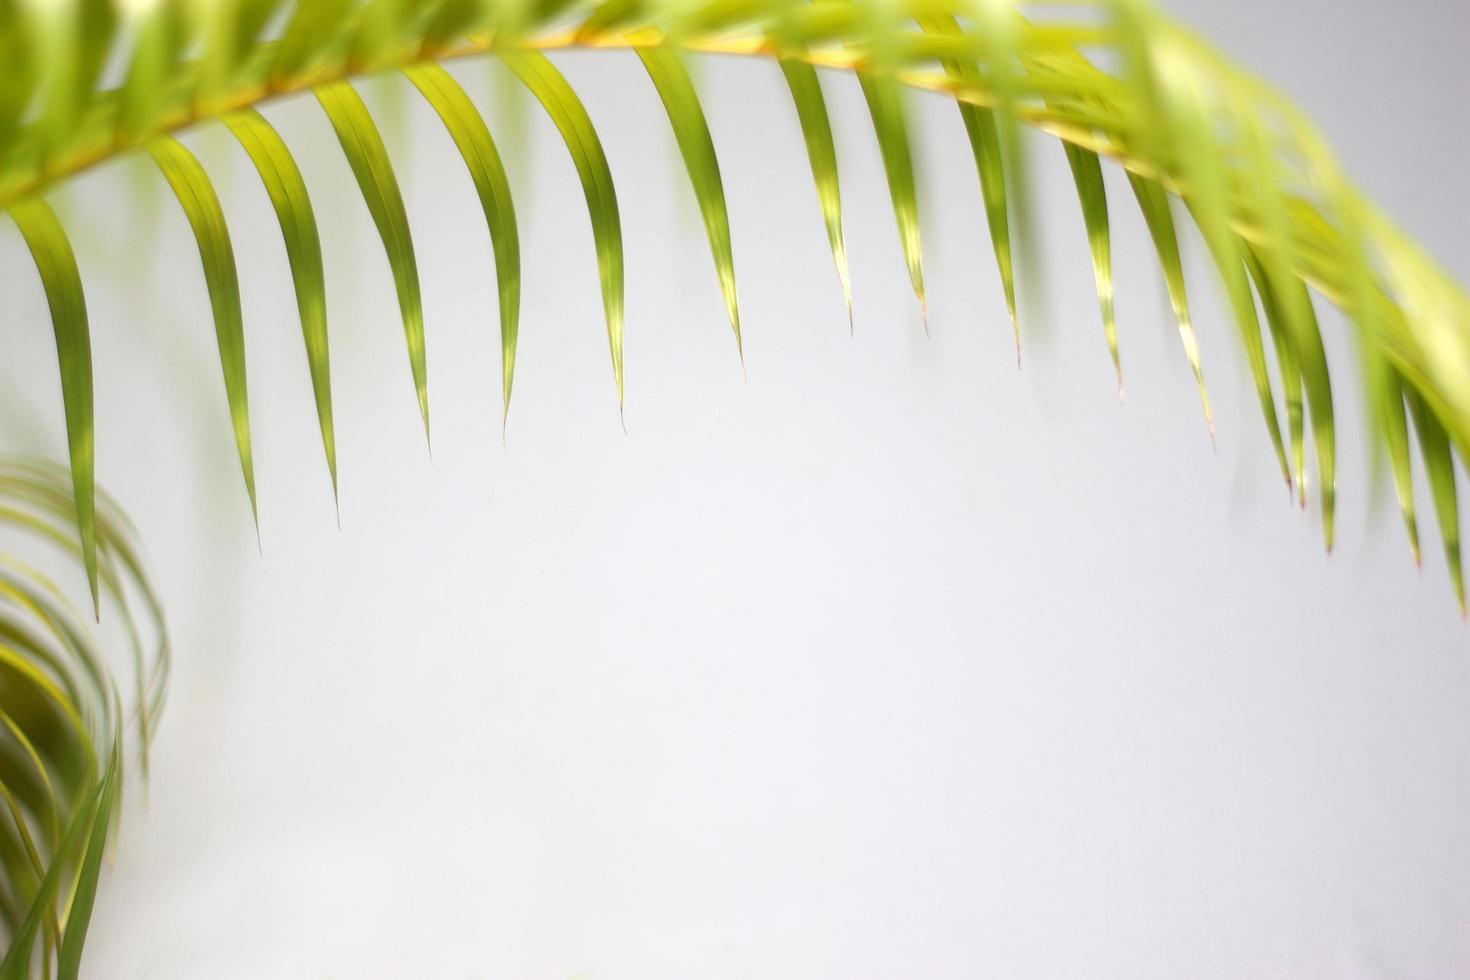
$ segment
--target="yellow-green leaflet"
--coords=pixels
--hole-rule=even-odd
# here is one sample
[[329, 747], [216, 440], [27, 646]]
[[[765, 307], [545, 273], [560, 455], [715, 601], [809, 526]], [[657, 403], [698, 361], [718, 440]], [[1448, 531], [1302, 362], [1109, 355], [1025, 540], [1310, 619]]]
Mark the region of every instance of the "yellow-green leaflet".
[[584, 36], [592, 36], [599, 32], [605, 32], [622, 25], [646, 13], [649, 5], [645, 0], [606, 0], [591, 9], [582, 24], [580, 33]]
[[507, 415], [512, 391], [517, 343], [521, 280], [519, 240], [510, 185], [498, 151], [484, 120], [462, 88], [443, 68], [430, 62], [405, 69], [405, 74], [437, 112], [460, 152], [473, 180], [490, 233], [497, 275], [502, 355], [503, 418]]
[[1386, 452], [1413, 560], [1417, 566], [1421, 561], [1420, 547], [1412, 482], [1412, 467], [1408, 437], [1406, 412], [1404, 402], [1404, 385], [1396, 370], [1386, 360], [1378, 359], [1367, 366], [1370, 389], [1378, 393], [1374, 404], [1378, 414], [1377, 422], [1381, 429], [1383, 448]]
[[1330, 552], [1333, 544], [1335, 507], [1335, 430], [1333, 400], [1327, 360], [1316, 316], [1305, 284], [1299, 279], [1292, 278], [1286, 285], [1286, 292], [1297, 294], [1296, 307], [1301, 314], [1296, 318], [1287, 317], [1288, 327], [1296, 327], [1294, 335], [1311, 424], [1317, 466], [1325, 545]]
[[7, 67], [0, 75], [0, 164], [5, 163], [13, 147], [11, 142], [22, 121], [25, 110], [31, 103], [38, 80], [38, 60], [32, 33], [32, 26], [16, 4], [0, 4], [0, 63]]
[[1213, 219], [1203, 219], [1192, 204], [1190, 210], [1201, 228], [1207, 247], [1224, 282], [1246, 353], [1247, 364], [1253, 379], [1261, 412], [1277, 459], [1282, 477], [1290, 489], [1292, 479], [1277, 415], [1254, 299], [1247, 281], [1241, 250], [1235, 238], [1224, 233], [1206, 233], [1203, 228], [1212, 224]]
[[425, 335], [419, 282], [412, 239], [400, 190], [379, 131], [361, 98], [351, 84], [340, 82], [316, 87], [313, 91], [332, 125], [360, 189], [383, 244], [392, 272], [402, 319], [415, 390], [427, 440], [429, 436], [429, 411], [427, 389]]
[[638, 48], [637, 52], [664, 105], [696, 195], [715, 264], [728, 317], [743, 361], [743, 352], [728, 215], [720, 170], [710, 132], [694, 86], [678, 55], [666, 48]]
[[294, 285], [324, 451], [335, 498], [337, 493], [337, 466], [332, 407], [323, 264], [318, 231], [308, 193], [301, 174], [285, 143], [259, 112], [249, 109], [225, 116], [223, 121], [246, 150], [262, 180], [277, 216], [283, 236]]
[[1226, 173], [1216, 138], [1215, 107], [1190, 54], [1169, 37], [1148, 32], [1139, 25], [1150, 22], [1154, 14], [1137, 0], [1119, 0], [1114, 7], [1123, 24], [1134, 27], [1134, 35], [1125, 52], [1134, 93], [1154, 114], [1169, 121], [1169, 127], [1151, 142], [1154, 149], [1169, 155], [1192, 192], [1184, 201], [1221, 276], [1246, 354], [1262, 414], [1284, 479], [1290, 486], [1292, 478], [1278, 422], [1255, 306], [1237, 239], [1229, 223], [1232, 204], [1227, 194]]
[[181, 55], [185, 29], [180, 22], [181, 12], [175, 5], [155, 4], [133, 13], [130, 26], [137, 38], [128, 72], [120, 94], [117, 130], [121, 139], [134, 139], [142, 137], [151, 131], [164, 105], [167, 94], [167, 82]]
[[921, 248], [916, 190], [911, 150], [901, 92], [895, 79], [888, 75], [872, 76], [859, 74], [859, 78], [878, 142], [906, 263], [913, 291], [924, 311], [925, 327], [927, 332], [927, 306], [923, 284]]
[[[1017, 13], [1013, 0], [978, 0], [969, 9], [974, 17], [970, 28], [978, 37], [984, 71], [984, 81], [997, 95], [997, 107], [992, 116], [999, 139], [1000, 153], [1008, 179], [1006, 196], [1022, 241], [1029, 241], [1036, 233], [1026, 155], [1026, 147], [1016, 109], [1023, 97], [1022, 73], [1017, 58], [1019, 31], [1024, 21]], [[1035, 250], [1023, 248], [1018, 251], [1022, 262], [1032, 268], [1032, 282], [1037, 278], [1034, 272]]]
[[404, 23], [410, 11], [410, 6], [398, 0], [366, 0], [352, 13], [357, 25], [349, 56], [350, 61], [367, 73], [382, 67], [384, 63], [399, 46]]
[[1373, 274], [1362, 241], [1358, 210], [1343, 186], [1334, 181], [1332, 185], [1338, 212], [1336, 216], [1341, 225], [1340, 246], [1337, 257], [1344, 265], [1344, 307], [1358, 328], [1355, 332], [1364, 380], [1364, 397], [1369, 418], [1370, 454], [1375, 488], [1386, 456], [1415, 565], [1421, 563], [1412, 481], [1402, 377], [1384, 353], [1372, 346], [1371, 339], [1382, 335], [1384, 326], [1376, 305]]
[[853, 318], [852, 299], [842, 226], [842, 215], [836, 158], [829, 116], [817, 73], [811, 65], [795, 59], [783, 58], [779, 63], [795, 105], [825, 225], [829, 245], [842, 289], [851, 331]]
[[1191, 322], [1180, 254], [1174, 222], [1165, 192], [1156, 183], [1140, 178], [1129, 171], [1128, 179], [1143, 216], [1161, 266], [1171, 306], [1177, 322], [1182, 345], [1195, 379], [1212, 444], [1216, 438], [1210, 403], [1203, 376], [1197, 340]]
[[299, 3], [294, 8], [277, 44], [271, 66], [270, 80], [273, 85], [283, 85], [293, 77], [310, 69], [318, 57], [324, 41], [338, 31], [354, 5], [354, 0], [313, 0], [313, 2]]
[[36, 263], [51, 313], [58, 356], [78, 531], [95, 614], [100, 615], [96, 545], [94, 470], [94, 418], [91, 346], [84, 295], [74, 253], [62, 227], [51, 208], [39, 197], [33, 197], [9, 209]]
[[[49, 844], [60, 839], [61, 804], [54, 783], [34, 742], [8, 712], [0, 710], [0, 721], [22, 750], [27, 762], [12, 778], [8, 788], [30, 808], [40, 822], [39, 834]], [[6, 640], [12, 643], [14, 639], [14, 622], [6, 622]], [[37, 734], [48, 741], [54, 741], [48, 734]], [[14, 645], [22, 648], [28, 645], [21, 642]], [[26, 777], [19, 776], [18, 772], [26, 772]], [[34, 781], [28, 779], [33, 774]]]
[[72, 0], [66, 3], [28, 4], [35, 31], [39, 65], [45, 80], [42, 86], [44, 108], [41, 118], [41, 153], [44, 161], [59, 158], [75, 138], [82, 118], [112, 44], [116, 26], [115, 6], [107, 0]]
[[1447, 432], [1420, 394], [1406, 387], [1405, 397], [1417, 433], [1425, 471], [1439, 525], [1448, 569], [1462, 616], [1466, 609], [1465, 593], [1462, 568], [1456, 481], [1452, 451]]
[[118, 787], [118, 754], [120, 750], [120, 733], [115, 733], [112, 753], [100, 787], [100, 797], [74, 887], [66, 919], [66, 924], [57, 961], [57, 980], [78, 980], [83, 947], [95, 901], [99, 876]]
[[173, 137], [161, 137], [148, 144], [148, 149], [180, 203], [194, 232], [201, 258], [212, 309], [220, 358], [235, 440], [253, 518], [259, 528], [248, 407], [245, 353], [239, 287], [233, 251], [221, 206], [206, 172], [195, 157]]
[[980, 181], [987, 222], [1019, 358], [1020, 346], [1019, 322], [1017, 315], [1013, 265], [1010, 240], [1006, 181], [999, 134], [994, 112], [986, 108], [959, 101], [959, 107], [975, 159]]
[[37, 889], [25, 918], [15, 929], [4, 960], [0, 962], [0, 980], [24, 980], [28, 975], [33, 941], [42, 924], [42, 918], [51, 907], [51, 900], [60, 890], [62, 877], [68, 863], [61, 856], [74, 854], [82, 843], [83, 837], [102, 813], [103, 796], [110, 792], [112, 769], [109, 765], [108, 775], [96, 786], [75, 813], [64, 838], [60, 841], [44, 878]]
[[1069, 143], [1063, 143], [1080, 203], [1089, 243], [1095, 284], [1106, 340], [1118, 382], [1119, 398], [1123, 398], [1123, 383], [1116, 332], [1110, 246], [1110, 229], [1105, 187], [1097, 154]]
[[[1306, 286], [1281, 260], [1276, 248], [1242, 244], [1276, 345], [1276, 358], [1286, 390], [1286, 414], [1298, 484], [1298, 501], [1305, 502], [1305, 471], [1298, 417], [1301, 412], [1301, 395], [1296, 386], [1304, 388], [1311, 421], [1311, 435], [1317, 451], [1317, 477], [1322, 483], [1322, 531], [1327, 550], [1331, 551], [1336, 507], [1336, 430], [1333, 422], [1332, 389], [1322, 337]], [[1258, 156], [1263, 147], [1257, 144], [1257, 173], [1250, 182], [1268, 241], [1283, 245], [1290, 238], [1279, 213], [1280, 195], [1265, 186], [1273, 185], [1272, 172]]]
[[263, 33], [277, 18], [286, 0], [233, 0], [233, 2], [204, 5], [208, 11], [186, 8], [184, 13], [200, 19], [197, 28], [202, 34], [205, 46], [201, 59], [203, 72], [200, 78], [200, 88], [205, 93], [226, 94], [261, 46]]
[[[161, 710], [172, 653], [160, 602], [143, 568], [141, 559], [128, 537], [135, 532], [116, 503], [103, 490], [97, 490], [96, 531], [99, 574], [103, 598], [111, 598], [121, 612], [134, 657], [140, 756], [143, 774], [146, 780], [154, 719]], [[82, 549], [68, 529], [74, 525], [75, 511], [68, 473], [61, 467], [37, 462], [6, 460], [0, 466], [0, 523], [8, 523], [58, 545], [80, 559]], [[153, 666], [149, 669], [129, 597], [138, 596], [157, 636]], [[21, 729], [11, 728], [19, 740], [25, 741]], [[6, 624], [0, 620], [0, 638], [6, 634]]]
[[698, 96], [679, 56], [666, 48], [640, 47], [637, 54], [651, 78], [667, 113], [696, 197], [700, 203], [700, 215], [704, 220], [704, 232], [710, 240], [710, 253], [714, 258], [714, 268], [720, 279], [720, 292], [725, 298], [725, 311], [735, 332], [735, 346], [744, 361], [744, 345], [739, 334], [739, 306], [735, 297], [735, 257], [731, 247], [731, 223], [725, 208], [725, 185], [720, 179], [720, 162], [714, 154], [714, 142]]
[[[0, 792], [11, 818], [8, 826], [0, 821], [0, 833], [3, 837], [8, 866], [6, 870], [13, 882], [25, 882], [21, 887], [38, 886], [44, 881], [45, 863], [36, 845], [35, 838], [30, 831], [25, 814], [15, 796], [8, 787], [0, 782]], [[59, 943], [60, 928], [53, 909], [47, 908], [45, 912], [46, 920], [44, 925], [46, 933], [42, 947], [41, 977], [51, 977], [50, 954], [51, 948]], [[21, 865], [29, 874], [23, 874], [15, 865]], [[15, 913], [7, 909], [7, 915], [13, 918]], [[13, 837], [10, 832], [12, 826], [16, 832]], [[17, 851], [24, 853], [23, 861]]]
[[1258, 402], [1284, 480], [1290, 487], [1292, 476], [1282, 438], [1254, 299], [1247, 279], [1240, 247], [1229, 222], [1231, 203], [1227, 192], [1225, 171], [1214, 140], [1213, 107], [1199, 88], [1197, 74], [1188, 58], [1172, 46], [1158, 46], [1150, 50], [1149, 68], [1160, 76], [1158, 107], [1174, 122], [1170, 144], [1178, 160], [1183, 178], [1193, 190], [1186, 203], [1221, 277], [1246, 354], [1246, 359], [1257, 393]]
[[1318, 462], [1324, 538], [1329, 551], [1332, 545], [1334, 516], [1335, 440], [1329, 370], [1309, 292], [1284, 257], [1291, 244], [1280, 166], [1274, 155], [1276, 138], [1250, 106], [1236, 102], [1232, 115], [1246, 151], [1242, 156], [1246, 172], [1243, 188], [1265, 237], [1264, 245], [1244, 245], [1244, 252], [1275, 340], [1287, 400], [1288, 422], [1300, 502], [1305, 505], [1305, 464], [1300, 427], [1301, 395], [1295, 388], [1304, 387]]
[[501, 55], [502, 59], [539, 101], [559, 131], [571, 155], [587, 201], [594, 236], [609, 343], [620, 410], [624, 396], [623, 365], [623, 318], [624, 284], [623, 252], [619, 213], [610, 169], [599, 140], [585, 109], [567, 81], [545, 56], [537, 52], [509, 51]]
[[[988, 227], [1019, 357], [1020, 339], [1016, 305], [1004, 157], [994, 110], [956, 99], [976, 165]], [[945, 13], [916, 18], [923, 29], [932, 33], [950, 35], [961, 34], [961, 28], [953, 16]], [[975, 62], [961, 62], [947, 59], [942, 62], [945, 71], [953, 77], [970, 82], [980, 81], [979, 67]]]
[[1274, 288], [1270, 275], [1252, 249], [1244, 249], [1242, 253], [1252, 280], [1256, 287], [1276, 354], [1287, 415], [1288, 439], [1291, 451], [1292, 474], [1296, 482], [1299, 503], [1305, 504], [1305, 459], [1303, 403], [1303, 380], [1292, 331], [1286, 322], [1287, 314]]
[[485, 5], [476, 0], [441, 0], [435, 13], [425, 29], [422, 46], [423, 51], [427, 56], [436, 53], [445, 45], [473, 29], [475, 20], [486, 12]]

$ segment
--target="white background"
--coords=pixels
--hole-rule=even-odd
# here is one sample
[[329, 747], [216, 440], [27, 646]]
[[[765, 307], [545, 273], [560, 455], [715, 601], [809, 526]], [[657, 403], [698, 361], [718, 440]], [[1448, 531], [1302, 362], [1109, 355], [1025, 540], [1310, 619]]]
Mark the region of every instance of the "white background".
[[[1289, 506], [1199, 242], [1185, 244], [1220, 439], [1212, 452], [1144, 232], [1118, 173], [1110, 172], [1127, 404], [1119, 406], [1098, 319], [1079, 211], [1059, 148], [1033, 142], [1043, 280], [1025, 300], [1026, 364], [1018, 373], [963, 130], [950, 104], [916, 97], [932, 338], [922, 336], [857, 86], [826, 77], [838, 135], [858, 319], [850, 339], [793, 113], [770, 64], [707, 60], [699, 72], [732, 212], [749, 379], [743, 384], [695, 209], [657, 99], [634, 58], [609, 54], [558, 58], [598, 123], [618, 184], [628, 256], [628, 428], [619, 430], [586, 213], [569, 159], [537, 107], [527, 106], [528, 146], [502, 146], [519, 188], [525, 276], [519, 374], [506, 447], [499, 440], [498, 335], [488, 238], [469, 179], [440, 126], [404, 82], [363, 86], [389, 137], [416, 235], [427, 319], [434, 456], [424, 451], [388, 269], [349, 172], [314, 101], [291, 99], [267, 110], [305, 170], [324, 234], [342, 482], [339, 532], [314, 420], [289, 274], [273, 213], [245, 156], [222, 131], [188, 137], [219, 181], [241, 266], [261, 503], [262, 558], [238, 481], [198, 257], [181, 213], [141, 163], [104, 169], [57, 198], [84, 263], [97, 359], [98, 475], [138, 520], [167, 602], [179, 655], [145, 810], [133, 794], [86, 956], [90, 975], [113, 978], [524, 978], [1417, 977], [1470, 975], [1470, 652], [1433, 540], [1416, 575], [1387, 499], [1370, 504], [1351, 360], [1337, 316], [1323, 316], [1340, 395], [1339, 546], [1324, 557], [1316, 513]], [[1470, 11], [1461, 3], [1176, 2], [1169, 8], [1304, 103], [1365, 187], [1464, 282], [1470, 269], [1464, 116]], [[18, 234], [0, 229], [8, 340], [3, 369], [9, 448], [63, 454], [46, 305]], [[454, 68], [501, 132], [512, 132], [485, 64]]]

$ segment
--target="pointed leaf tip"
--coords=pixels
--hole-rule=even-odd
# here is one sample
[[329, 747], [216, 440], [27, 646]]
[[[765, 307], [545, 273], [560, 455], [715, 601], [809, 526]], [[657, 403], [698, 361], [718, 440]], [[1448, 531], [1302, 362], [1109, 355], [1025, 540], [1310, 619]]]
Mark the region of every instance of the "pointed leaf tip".
[[93, 385], [90, 334], [80, 274], [70, 242], [53, 210], [39, 197], [32, 197], [8, 209], [35, 261], [51, 313], [59, 367], [78, 533], [95, 617], [100, 622], [95, 510]]
[[1416, 567], [1422, 567], [1418, 524], [1414, 499], [1408, 424], [1403, 382], [1395, 369], [1385, 361], [1380, 359], [1369, 365], [1369, 387], [1373, 390], [1377, 412], [1377, 424], [1381, 431], [1384, 449], [1388, 457], [1392, 479], [1412, 557]]
[[1447, 570], [1457, 601], [1463, 614], [1466, 600], [1462, 566], [1457, 490], [1454, 458], [1448, 434], [1439, 418], [1416, 391], [1406, 388], [1405, 397], [1418, 439], [1422, 460], [1441, 537]]
[[436, 64], [427, 63], [405, 69], [405, 74], [437, 113], [458, 149], [474, 183], [490, 235], [497, 279], [501, 341], [502, 435], [504, 439], [513, 385], [518, 336], [521, 281], [520, 246], [510, 183], [498, 150], [483, 118], [463, 89], [446, 70]]
[[1119, 401], [1123, 399], [1123, 384], [1114, 310], [1114, 288], [1112, 280], [1110, 226], [1106, 193], [1100, 162], [1096, 153], [1068, 143], [1064, 146], [1082, 211], [1094, 276], [1094, 283], [1107, 346], [1118, 383]]
[[401, 192], [380, 133], [360, 95], [346, 81], [318, 86], [312, 90], [332, 125], [383, 244], [393, 276], [409, 358], [415, 393], [425, 432], [426, 443], [430, 442], [429, 406], [427, 391], [426, 345], [419, 280], [413, 243]]
[[220, 202], [202, 165], [181, 143], [171, 137], [161, 137], [148, 144], [148, 150], [179, 201], [192, 228], [201, 259], [214, 320], [218, 348], [236, 446], [257, 536], [259, 529], [248, 404], [245, 351], [239, 288], [234, 255]]
[[1177, 322], [1181, 343], [1195, 380], [1212, 448], [1217, 449], [1216, 433], [1210, 401], [1204, 380], [1198, 343], [1191, 321], [1176, 229], [1166, 193], [1156, 182], [1143, 178], [1129, 171], [1128, 178], [1160, 262], [1171, 307]]
[[543, 54], [527, 51], [507, 51], [499, 53], [502, 60], [536, 98], [557, 128], [572, 157], [586, 200], [593, 231], [609, 345], [621, 419], [624, 400], [623, 342], [624, 310], [624, 261], [619, 212], [610, 168], [595, 129], [585, 109], [569, 83]]
[[709, 128], [694, 85], [678, 54], [666, 47], [635, 49], [663, 103], [699, 205], [730, 325], [734, 333], [743, 373], [743, 351], [728, 213], [719, 165]]
[[100, 786], [98, 799], [79, 864], [66, 915], [66, 922], [57, 959], [57, 980], [78, 980], [83, 949], [94, 908], [101, 868], [118, 791], [119, 748], [116, 743]]
[[859, 74], [859, 79], [879, 147], [904, 256], [913, 292], [923, 306], [925, 293], [922, 266], [922, 253], [913, 157], [899, 83], [892, 75]]
[[[1021, 357], [1021, 342], [1016, 301], [1005, 163], [1006, 155], [1002, 144], [996, 112], [992, 109], [956, 98], [976, 166], [991, 244], [1013, 332], [1019, 368]], [[927, 32], [942, 36], [954, 36], [964, 33], [959, 23], [951, 14], [930, 12], [917, 18], [920, 27]], [[979, 62], [942, 59], [942, 66], [949, 77], [968, 84], [981, 84], [983, 77]]]
[[851, 336], [855, 333], [853, 302], [842, 225], [842, 211], [837, 164], [829, 114], [816, 71], [811, 65], [796, 59], [781, 58], [779, 64], [793, 100], [806, 149], [830, 250], [843, 294]]
[[277, 216], [290, 264], [325, 459], [331, 481], [334, 503], [338, 498], [337, 464], [332, 403], [323, 263], [318, 229], [304, 179], [283, 139], [258, 111], [250, 109], [226, 115], [222, 120], [252, 160]]

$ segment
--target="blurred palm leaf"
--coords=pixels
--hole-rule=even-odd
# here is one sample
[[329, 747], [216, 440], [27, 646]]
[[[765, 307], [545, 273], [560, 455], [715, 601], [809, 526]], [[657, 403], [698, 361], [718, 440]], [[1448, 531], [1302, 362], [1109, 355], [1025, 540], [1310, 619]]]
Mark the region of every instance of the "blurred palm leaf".
[[[699, 204], [730, 327], [741, 337], [731, 231], [715, 145], [683, 56], [721, 52], [772, 60], [784, 73], [805, 143], [828, 240], [852, 320], [837, 159], [818, 68], [855, 75], [871, 112], [912, 288], [924, 300], [915, 168], [904, 98], [917, 89], [956, 99], [979, 178], [985, 221], [1019, 351], [1013, 232], [1026, 233], [1029, 195], [1024, 129], [1058, 138], [1067, 154], [1088, 240], [1104, 335], [1121, 388], [1104, 165], [1122, 168], [1150, 233], [1212, 437], [1213, 426], [1180, 254], [1178, 221], [1194, 222], [1221, 277], [1276, 461], [1304, 504], [1309, 469], [1318, 481], [1325, 540], [1331, 548], [1336, 483], [1336, 409], [1312, 293], [1346, 311], [1368, 380], [1364, 396], [1377, 458], [1388, 462], [1417, 560], [1413, 475], [1416, 449], [1462, 608], [1456, 464], [1470, 448], [1470, 297], [1349, 184], [1319, 135], [1292, 105], [1139, 0], [1076, 0], [1061, 6], [990, 0], [222, 0], [53, 0], [0, 4], [0, 205], [14, 217], [36, 261], [56, 332], [72, 475], [31, 467], [0, 470], [0, 487], [44, 516], [0, 518], [67, 544], [87, 574], [95, 608], [143, 583], [131, 544], [94, 498], [91, 356], [81, 279], [63, 228], [41, 197], [54, 184], [127, 153], [150, 153], [190, 218], [209, 287], [224, 383], [248, 498], [255, 505], [240, 297], [229, 234], [205, 168], [173, 137], [196, 124], [224, 122], [249, 154], [277, 215], [292, 273], [326, 464], [336, 487], [327, 315], [320, 244], [306, 186], [288, 147], [257, 109], [274, 97], [312, 90], [334, 128], [383, 243], [395, 285], [419, 411], [429, 433], [426, 333], [411, 231], [386, 145], [352, 81], [371, 72], [402, 71], [436, 111], [463, 158], [488, 224], [498, 287], [502, 401], [509, 411], [520, 322], [520, 251], [510, 179], [487, 123], [441, 62], [471, 56], [498, 58], [550, 116], [572, 157], [587, 203], [618, 403], [623, 404], [624, 258], [616, 191], [595, 125], [574, 89], [545, 55], [573, 47], [636, 51], [662, 100]], [[122, 788], [116, 695], [50, 589], [27, 572], [2, 572], [0, 593], [21, 611], [0, 623], [15, 698], [2, 721], [17, 738], [0, 783], [15, 821], [0, 836], [0, 912], [12, 941], [3, 971], [75, 971], [107, 819]], [[162, 694], [160, 669], [139, 667], [139, 725], [145, 741]], [[1316, 467], [1307, 466], [1308, 418]]]
[[126, 757], [123, 732], [133, 732], [141, 769], [146, 776], [149, 745], [163, 704], [171, 653], [161, 608], [140, 560], [133, 530], [114, 502], [99, 494], [95, 516], [96, 566], [102, 606], [117, 616], [133, 679], [131, 692], [122, 695], [94, 632], [46, 572], [7, 553], [31, 544], [45, 557], [86, 568], [73, 530], [77, 509], [66, 469], [37, 461], [0, 460], [0, 528], [5, 534], [5, 555], [0, 557], [0, 792], [5, 804], [0, 820], [0, 854], [4, 887], [0, 889], [0, 920], [10, 940], [0, 968], [0, 980], [33, 975], [76, 977], [109, 832], [120, 811]]

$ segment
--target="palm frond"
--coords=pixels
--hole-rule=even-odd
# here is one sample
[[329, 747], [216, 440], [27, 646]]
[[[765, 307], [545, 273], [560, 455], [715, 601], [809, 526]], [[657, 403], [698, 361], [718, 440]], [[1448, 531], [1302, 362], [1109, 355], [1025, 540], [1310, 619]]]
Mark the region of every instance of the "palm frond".
[[[1457, 473], [1470, 449], [1470, 297], [1351, 185], [1320, 135], [1291, 103], [1139, 0], [1075, 0], [1063, 6], [992, 0], [387, 0], [57, 1], [0, 6], [0, 199], [29, 245], [50, 304], [59, 355], [71, 478], [34, 466], [0, 467], [2, 520], [65, 543], [87, 571], [95, 615], [112, 595], [142, 656], [126, 597], [140, 600], [161, 632], [161, 621], [123, 524], [95, 497], [91, 351], [82, 282], [61, 224], [43, 200], [48, 188], [130, 152], [150, 154], [184, 209], [199, 246], [242, 477], [256, 514], [241, 301], [230, 235], [204, 166], [174, 137], [193, 126], [222, 121], [249, 155], [278, 217], [291, 270], [324, 453], [335, 493], [337, 473], [323, 261], [308, 190], [290, 150], [259, 110], [272, 99], [311, 91], [334, 129], [379, 235], [393, 276], [419, 412], [429, 438], [426, 330], [411, 227], [383, 137], [352, 82], [369, 74], [400, 71], [433, 107], [462, 156], [485, 217], [496, 268], [503, 412], [510, 410], [520, 318], [521, 262], [511, 178], [488, 124], [442, 63], [461, 57], [497, 57], [548, 115], [568, 148], [587, 202], [618, 405], [623, 405], [624, 254], [616, 190], [593, 118], [547, 54], [580, 47], [636, 53], [660, 96], [697, 197], [729, 324], [742, 347], [733, 247], [718, 158], [698, 94], [680, 59], [697, 54], [737, 55], [774, 61], [788, 83], [850, 322], [852, 309], [836, 154], [819, 70], [855, 75], [872, 117], [911, 286], [925, 304], [916, 173], [905, 101], [916, 90], [956, 101], [977, 171], [986, 225], [1020, 358], [1016, 278], [1032, 197], [1023, 129], [1058, 139], [1067, 154], [1087, 236], [1104, 337], [1122, 391], [1104, 164], [1122, 168], [1148, 229], [1212, 439], [1215, 434], [1179, 247], [1180, 220], [1196, 225], [1225, 291], [1274, 459], [1302, 505], [1314, 472], [1327, 547], [1334, 537], [1337, 431], [1333, 387], [1312, 294], [1344, 310], [1363, 369], [1372, 443], [1392, 475], [1415, 560], [1420, 552], [1412, 472], [1417, 451], [1462, 611]], [[0, 784], [14, 821], [0, 832], [0, 912], [13, 941], [0, 976], [75, 971], [102, 844], [121, 789], [121, 709], [88, 635], [48, 583], [10, 563], [0, 565], [0, 696], [13, 745], [0, 758]], [[161, 697], [166, 637], [152, 666], [139, 661], [138, 719], [145, 746]]]
[[29, 460], [0, 460], [0, 528], [7, 536], [6, 556], [0, 557], [0, 791], [5, 811], [0, 818], [0, 863], [4, 871], [0, 897], [0, 924], [9, 939], [0, 978], [19, 978], [34, 974], [76, 977], [108, 836], [119, 815], [126, 767], [125, 730], [136, 742], [140, 767], [146, 777], [148, 751], [163, 704], [171, 655], [161, 607], [143, 567], [133, 530], [112, 500], [99, 494], [95, 517], [96, 566], [102, 603], [118, 615], [134, 682], [128, 697], [120, 692], [96, 634], [42, 568], [9, 555], [27, 540], [69, 566], [84, 566], [84, 556], [72, 530], [77, 509], [66, 469]]
[[[492, 0], [309, 2], [284, 10], [279, 0], [235, 0], [196, 18], [183, 0], [164, 0], [119, 14], [108, 2], [73, 0], [41, 9], [17, 8], [0, 27], [15, 64], [0, 81], [0, 203], [36, 232], [39, 194], [53, 183], [138, 147], [158, 159], [194, 222], [211, 290], [228, 398], [247, 489], [252, 495], [247, 401], [229, 240], [202, 169], [169, 135], [199, 122], [221, 118], [245, 144], [278, 212], [292, 265], [327, 464], [335, 482], [325, 310], [309, 199], [288, 151], [254, 107], [276, 96], [312, 89], [333, 124], [385, 246], [397, 290], [417, 398], [428, 433], [425, 333], [412, 238], [386, 147], [349, 79], [366, 73], [403, 68], [449, 119], [491, 223], [500, 298], [503, 397], [509, 406], [518, 315], [519, 267], [511, 248], [513, 203], [486, 148], [495, 145], [477, 112], [425, 66], [482, 53], [500, 57], [548, 112], [568, 145], [589, 203], [618, 399], [622, 400], [622, 247], [614, 186], [595, 128], [572, 88], [544, 55], [570, 46], [638, 51], [665, 104], [701, 206], [729, 320], [739, 336], [738, 298], [718, 163], [697, 94], [677, 61], [679, 52], [723, 52], [776, 59], [791, 87], [839, 277], [849, 300], [835, 154], [815, 66], [856, 73], [873, 116], [912, 285], [922, 301], [922, 257], [903, 86], [955, 97], [977, 165], [991, 242], [1016, 335], [1012, 226], [1028, 209], [1021, 126], [1057, 136], [1067, 149], [1085, 218], [1105, 335], [1118, 370], [1102, 159], [1124, 168], [1153, 239], [1208, 424], [1214, 426], [1190, 313], [1171, 202], [1178, 201], [1200, 231], [1225, 288], [1278, 466], [1303, 499], [1307, 479], [1304, 417], [1310, 413], [1328, 546], [1335, 499], [1334, 406], [1308, 287], [1349, 313], [1368, 379], [1369, 410], [1410, 526], [1414, 529], [1407, 395], [1443, 430], [1453, 459], [1470, 440], [1466, 295], [1352, 188], [1315, 130], [1287, 102], [1138, 0], [1086, 0], [1032, 17], [1003, 0], [825, 0], [815, 5], [772, 0], [684, 4], [611, 0], [514, 5]], [[83, 495], [90, 476], [86, 375], [73, 356], [65, 385], [77, 488]], [[79, 301], [57, 309], [58, 337], [84, 337]], [[109, 52], [126, 66], [119, 86], [98, 88], [100, 62]], [[1268, 368], [1263, 330], [1271, 337], [1279, 379]], [[1285, 426], [1276, 415], [1276, 384], [1284, 394]]]

